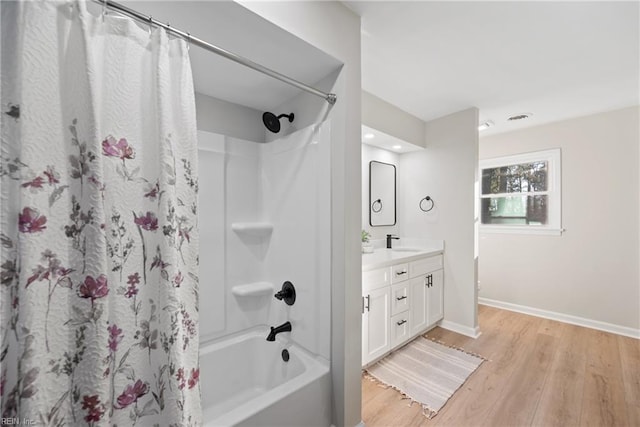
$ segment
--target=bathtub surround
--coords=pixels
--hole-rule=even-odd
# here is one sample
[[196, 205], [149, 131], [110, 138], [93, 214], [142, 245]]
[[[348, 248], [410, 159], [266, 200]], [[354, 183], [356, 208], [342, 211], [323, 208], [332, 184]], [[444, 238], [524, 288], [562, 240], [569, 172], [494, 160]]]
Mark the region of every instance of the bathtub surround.
[[[341, 100], [329, 111], [315, 107], [307, 112], [320, 120], [323, 116], [332, 120], [331, 176], [331, 239], [322, 239], [323, 243], [331, 247], [331, 271], [325, 282], [331, 284], [331, 313], [325, 313], [331, 320], [331, 329], [329, 337], [331, 344], [332, 405], [333, 409], [332, 425], [350, 427], [359, 424], [361, 419], [361, 389], [360, 385], [361, 335], [360, 288], [351, 284], [361, 282], [360, 199], [360, 135], [361, 113], [360, 18], [339, 2], [241, 2], [241, 4], [263, 17], [332, 56], [344, 64], [338, 77], [333, 83], [332, 92], [336, 93]], [[296, 111], [296, 121], [301, 119], [301, 110], [280, 106], [279, 110]]]
[[[289, 320], [295, 328], [290, 336], [310, 351], [329, 360], [330, 296], [324, 275], [329, 267], [330, 242], [322, 238], [329, 231], [329, 188], [330, 123], [312, 126], [265, 144], [250, 142], [202, 131], [198, 131], [199, 165], [201, 173], [201, 193], [208, 195], [201, 199], [201, 276], [210, 278], [201, 287], [202, 320], [200, 337], [203, 344], [258, 326], [277, 325]], [[290, 307], [273, 296], [287, 280], [296, 286], [296, 303]], [[242, 287], [251, 285], [255, 289], [259, 283], [268, 285], [270, 291], [263, 293], [241, 292]], [[301, 250], [300, 236], [304, 236], [304, 250]]]
[[[329, 369], [330, 347], [330, 288], [328, 278], [330, 263], [330, 240], [325, 238], [330, 230], [330, 167], [331, 123], [327, 121], [319, 125], [312, 125], [267, 143], [257, 143], [202, 131], [198, 132], [200, 180], [202, 197], [199, 213], [202, 225], [201, 254], [201, 277], [206, 277], [200, 288], [201, 314], [201, 376], [209, 386], [202, 391], [205, 425], [331, 425], [331, 389]], [[289, 294], [276, 294], [281, 288], [289, 289], [288, 281], [295, 287], [295, 302], [289, 306]], [[280, 353], [285, 349], [289, 351], [290, 362], [283, 361]], [[271, 337], [269, 326], [282, 326]], [[281, 408], [296, 407], [295, 416]], [[242, 375], [238, 377], [238, 366], [242, 366]]]
[[201, 425], [198, 354], [198, 245], [197, 202], [198, 180], [194, 94], [187, 45], [182, 39], [169, 39], [164, 30], [147, 31], [128, 19], [109, 15], [103, 18], [88, 15], [84, 3], [14, 2], [2, 3], [2, 96], [12, 107], [2, 113], [2, 308], [2, 416], [35, 419], [45, 424]]
[[[322, 99], [306, 93], [275, 97], [265, 100], [263, 90], [255, 91], [262, 104], [227, 98], [225, 102], [208, 103], [210, 97], [197, 95], [198, 107], [204, 105], [243, 112], [242, 120], [233, 117], [220, 124], [221, 114], [199, 114], [199, 128], [226, 134], [213, 136], [207, 132], [200, 133], [199, 143], [206, 141], [205, 135], [218, 139], [222, 148], [206, 155], [225, 166], [222, 176], [201, 166], [213, 179], [201, 179], [202, 193], [212, 194], [211, 200], [222, 200], [208, 206], [207, 198], [201, 198], [200, 215], [209, 218], [215, 216], [215, 223], [203, 224], [202, 248], [208, 245], [216, 250], [209, 259], [225, 259], [223, 263], [201, 262], [203, 271], [214, 263], [221, 267], [201, 288], [202, 315], [210, 319], [201, 321], [203, 355], [208, 347], [245, 333], [254, 327], [261, 328], [260, 340], [274, 352], [275, 370], [283, 367], [279, 338], [312, 353], [316, 362], [330, 361], [331, 372], [313, 374], [316, 368], [309, 368], [294, 379], [286, 379], [284, 387], [271, 385], [256, 399], [241, 408], [242, 424], [261, 425], [345, 425], [343, 421], [335, 421], [334, 409], [338, 412], [345, 398], [353, 400], [359, 396], [359, 370], [352, 371], [351, 390], [337, 395], [331, 389], [344, 390], [343, 354], [353, 349], [353, 340], [345, 340], [339, 332], [348, 326], [339, 318], [347, 308], [358, 308], [346, 303], [340, 294], [348, 291], [344, 284], [344, 214], [344, 193], [353, 194], [344, 184], [344, 152], [353, 139], [346, 136], [350, 127], [347, 122], [355, 103], [351, 92], [359, 89], [359, 51], [353, 51], [351, 40], [359, 42], [359, 26], [339, 15], [346, 12], [349, 19], [356, 17], [339, 3], [286, 3], [281, 10], [301, 12], [311, 6], [325, 11], [309, 15], [307, 30], [317, 26], [332, 39], [337, 31], [325, 26], [319, 16], [333, 14], [342, 35], [335, 43], [350, 52], [348, 72], [339, 60], [313, 60], [328, 65], [330, 71], [317, 81], [305, 80], [321, 90], [338, 93], [339, 101], [331, 107]], [[261, 117], [264, 111], [295, 113], [295, 121], [281, 120], [281, 132], [275, 135], [264, 128]], [[296, 287], [296, 303], [291, 307], [272, 297], [285, 281], [291, 281]], [[280, 324], [291, 321], [292, 331], [279, 334], [275, 342], [267, 342], [268, 326]], [[296, 58], [290, 69], [294, 74], [310, 65]], [[360, 406], [359, 401], [349, 409], [359, 422]], [[275, 58], [290, 56], [292, 51], [286, 49], [268, 57]], [[251, 49], [264, 56], [264, 46], [251, 43]], [[301, 134], [308, 136], [319, 130], [321, 139], [306, 140]], [[313, 172], [325, 167], [326, 175], [313, 179]], [[331, 54], [336, 54], [312, 38], [310, 42]], [[296, 349], [288, 346], [291, 361], [296, 358]], [[205, 424], [211, 421], [204, 402]], [[267, 9], [278, 10], [281, 6], [270, 3]], [[228, 406], [228, 417], [239, 411]], [[276, 35], [286, 33], [278, 28], [269, 34]], [[254, 137], [255, 125], [264, 133]], [[230, 39], [246, 40], [248, 31], [243, 31], [243, 37]], [[209, 228], [210, 237], [204, 238], [205, 227]], [[309, 147], [296, 146], [303, 139]], [[229, 101], [252, 109], [230, 105]], [[316, 49], [314, 55], [326, 55]], [[359, 261], [359, 238], [356, 247]], [[331, 129], [324, 128], [329, 119]]]

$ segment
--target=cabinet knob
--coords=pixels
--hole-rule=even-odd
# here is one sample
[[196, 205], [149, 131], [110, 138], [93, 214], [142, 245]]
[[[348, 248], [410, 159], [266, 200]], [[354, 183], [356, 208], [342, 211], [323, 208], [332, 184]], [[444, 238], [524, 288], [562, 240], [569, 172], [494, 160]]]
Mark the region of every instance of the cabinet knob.
[[405, 274], [408, 272], [405, 270], [401, 271], [396, 272], [396, 275], [400, 276], [401, 275]]
[[403, 300], [407, 298], [407, 296], [402, 296], [400, 297], [396, 297], [396, 300], [399, 301]]
[[406, 323], [407, 323], [407, 321], [403, 319], [404, 320], [402, 320], [398, 322], [396, 322], [398, 326], [400, 326]]

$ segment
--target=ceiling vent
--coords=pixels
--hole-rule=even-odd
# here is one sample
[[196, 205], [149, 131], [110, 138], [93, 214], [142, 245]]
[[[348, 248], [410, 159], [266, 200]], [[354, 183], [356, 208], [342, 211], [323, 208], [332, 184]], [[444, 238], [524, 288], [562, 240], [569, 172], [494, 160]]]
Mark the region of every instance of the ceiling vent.
[[513, 115], [506, 120], [510, 121], [514, 121], [527, 119], [533, 115], [532, 113], [524, 113], [515, 115]]

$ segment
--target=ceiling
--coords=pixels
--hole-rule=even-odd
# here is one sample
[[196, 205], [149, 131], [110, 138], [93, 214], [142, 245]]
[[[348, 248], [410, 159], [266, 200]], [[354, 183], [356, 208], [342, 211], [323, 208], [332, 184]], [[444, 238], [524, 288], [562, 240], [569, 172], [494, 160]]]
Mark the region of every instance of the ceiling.
[[361, 129], [362, 135], [362, 143], [365, 144], [400, 154], [411, 152], [425, 150], [423, 148], [375, 129], [362, 125]]
[[[426, 121], [474, 106], [480, 109], [480, 123], [490, 119], [495, 125], [482, 132], [482, 136], [639, 104], [640, 42], [640, 2], [482, 2], [432, 2], [346, 1], [346, 5], [362, 17], [362, 83], [363, 89]], [[509, 122], [506, 118], [523, 113], [534, 113], [529, 119]]]
[[[311, 86], [341, 66], [339, 61], [234, 2], [225, 1], [134, 1], [125, 0], [119, 2], [164, 23], [170, 22], [171, 26], [286, 75]], [[263, 111], [269, 111], [300, 93], [300, 90], [258, 72], [195, 46], [190, 51], [190, 56], [195, 88], [197, 92], [217, 98]], [[101, 11], [98, 5], [95, 10]]]

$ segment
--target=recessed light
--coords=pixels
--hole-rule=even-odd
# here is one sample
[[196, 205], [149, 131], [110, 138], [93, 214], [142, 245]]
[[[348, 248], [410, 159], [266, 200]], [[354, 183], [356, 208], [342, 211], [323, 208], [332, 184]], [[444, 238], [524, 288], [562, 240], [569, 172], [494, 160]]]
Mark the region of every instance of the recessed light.
[[402, 149], [402, 146], [400, 145], [393, 145], [392, 148], [396, 150], [398, 150]]
[[364, 133], [364, 138], [367, 139], [372, 139], [376, 136], [372, 133], [366, 133], [365, 135]]
[[534, 114], [530, 113], [523, 113], [515, 115], [509, 117], [507, 120], [510, 121], [514, 121], [526, 119], [532, 116]]
[[478, 126], [478, 131], [482, 131], [485, 130], [494, 125], [494, 122], [490, 120], [489, 120], [482, 123]]

